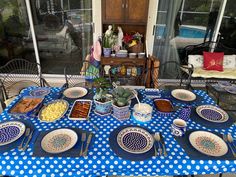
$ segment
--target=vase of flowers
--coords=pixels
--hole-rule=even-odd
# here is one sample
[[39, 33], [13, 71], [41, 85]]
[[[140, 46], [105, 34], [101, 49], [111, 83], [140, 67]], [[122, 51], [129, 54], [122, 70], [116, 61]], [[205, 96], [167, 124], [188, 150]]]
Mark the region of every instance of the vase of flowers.
[[112, 48], [116, 43], [117, 39], [117, 37], [114, 33], [112, 29], [112, 27], [113, 26], [109, 25], [107, 30], [103, 36], [102, 40], [103, 50], [104, 57], [109, 57], [111, 56]]
[[142, 44], [142, 39], [143, 35], [137, 32], [132, 32], [134, 33], [128, 34], [126, 33], [123, 39], [125, 48], [131, 53], [139, 53], [144, 51], [143, 42]]

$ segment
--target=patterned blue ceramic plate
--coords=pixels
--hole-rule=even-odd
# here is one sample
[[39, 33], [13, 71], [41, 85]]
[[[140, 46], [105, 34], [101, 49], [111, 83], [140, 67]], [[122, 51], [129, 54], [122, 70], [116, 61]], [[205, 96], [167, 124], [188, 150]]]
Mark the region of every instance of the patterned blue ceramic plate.
[[232, 84], [228, 81], [218, 81], [218, 85], [223, 88], [230, 87], [231, 85]]
[[14, 121], [8, 121], [10, 122], [5, 122], [1, 124], [0, 125], [0, 146], [6, 145], [11, 143], [17, 140], [18, 139], [24, 134], [25, 130], [25, 126], [22, 122]]
[[121, 130], [117, 136], [117, 141], [119, 146], [124, 150], [130, 153], [139, 154], [144, 153], [148, 151], [152, 148], [154, 142], [153, 138], [151, 134], [145, 130], [141, 128], [135, 127], [128, 127], [122, 130]]
[[49, 94], [50, 92], [50, 88], [37, 88], [33, 90], [29, 93], [31, 96], [42, 96], [43, 97]]
[[202, 106], [198, 106], [196, 109], [197, 114], [204, 119], [208, 121], [218, 123], [222, 123], [227, 121], [229, 117], [227, 113], [223, 110], [215, 106], [209, 105], [200, 105]]
[[60, 153], [64, 152], [72, 148], [76, 143], [78, 139], [76, 132], [70, 129], [59, 129], [52, 131], [44, 136], [41, 142], [41, 146], [43, 150], [49, 153], [54, 153], [52, 154]]
[[189, 137], [189, 140], [191, 144], [195, 149], [204, 154], [217, 157], [225, 155], [228, 151], [228, 148], [225, 142], [218, 136], [212, 133], [205, 131], [194, 131], [196, 132], [192, 132]]

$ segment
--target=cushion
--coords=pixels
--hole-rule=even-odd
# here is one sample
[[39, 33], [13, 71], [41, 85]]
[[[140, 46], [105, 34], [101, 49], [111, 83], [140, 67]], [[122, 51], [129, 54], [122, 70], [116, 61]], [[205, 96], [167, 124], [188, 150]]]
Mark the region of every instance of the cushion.
[[230, 69], [231, 67], [231, 69], [236, 67], [236, 55], [224, 55], [223, 66], [224, 69], [229, 68]]
[[194, 68], [194, 73], [193, 71], [192, 77], [196, 77], [209, 78], [214, 78], [231, 79], [236, 79], [236, 69], [227, 69], [229, 68], [223, 69], [225, 70], [221, 72], [212, 70], [207, 71], [202, 68], [198, 67], [199, 68]]
[[203, 67], [203, 56], [201, 55], [188, 55], [188, 63], [193, 65], [194, 69], [196, 67]]
[[210, 70], [223, 71], [223, 65], [224, 53], [222, 52], [212, 52], [214, 53], [208, 52], [203, 52], [203, 59], [204, 57], [203, 64], [203, 68], [206, 70]]

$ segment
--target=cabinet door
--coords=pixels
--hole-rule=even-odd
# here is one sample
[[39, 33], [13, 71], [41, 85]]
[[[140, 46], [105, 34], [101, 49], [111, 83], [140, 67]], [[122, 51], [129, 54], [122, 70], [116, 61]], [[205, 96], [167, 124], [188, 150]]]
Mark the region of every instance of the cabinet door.
[[102, 3], [103, 20], [103, 23], [119, 23], [124, 22], [124, 16], [125, 0], [103, 0]]
[[130, 23], [145, 24], [147, 23], [147, 19], [149, 3], [149, 0], [126, 0], [125, 7], [126, 11], [126, 15], [125, 20], [126, 18], [126, 23]]

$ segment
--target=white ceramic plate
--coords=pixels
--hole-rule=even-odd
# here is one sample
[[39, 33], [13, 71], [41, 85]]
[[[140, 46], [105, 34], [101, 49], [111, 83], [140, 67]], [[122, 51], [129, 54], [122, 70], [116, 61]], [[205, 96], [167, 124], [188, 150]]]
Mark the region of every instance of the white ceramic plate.
[[225, 155], [228, 151], [228, 147], [226, 143], [218, 136], [212, 133], [205, 131], [194, 131], [196, 132], [192, 132], [189, 137], [189, 140], [191, 144], [195, 149], [204, 154], [211, 156], [219, 157]]
[[222, 109], [212, 105], [200, 105], [202, 106], [198, 106], [196, 109], [197, 114], [202, 118], [208, 121], [217, 123], [221, 123], [226, 122], [229, 118], [228, 114], [223, 110]]
[[139, 154], [144, 153], [148, 151], [152, 148], [154, 141], [152, 136], [150, 133], [143, 129], [138, 127], [127, 127], [119, 132], [117, 136], [117, 141], [119, 146], [124, 150], [130, 153]]
[[66, 89], [63, 93], [63, 94], [65, 97], [74, 99], [76, 98], [80, 98], [86, 95], [88, 91], [87, 90], [86, 88], [80, 87], [73, 87]]
[[196, 95], [192, 92], [184, 89], [176, 89], [172, 91], [171, 94], [173, 97], [179, 100], [184, 101], [194, 101], [196, 99]]
[[52, 154], [60, 153], [64, 152], [72, 148], [76, 143], [78, 139], [77, 133], [74, 131], [70, 129], [59, 129], [52, 131], [45, 135], [42, 140], [41, 142], [41, 146], [43, 150], [49, 153], [54, 153]]
[[0, 124], [0, 146], [6, 145], [11, 143], [15, 141], [21, 137], [24, 134], [25, 130], [25, 126], [22, 122], [16, 121], [9, 121]]

